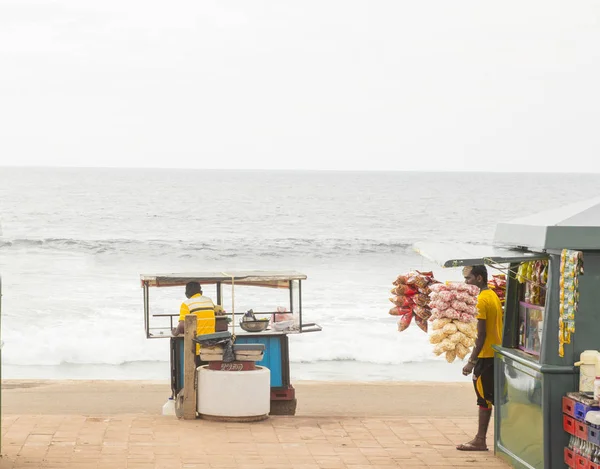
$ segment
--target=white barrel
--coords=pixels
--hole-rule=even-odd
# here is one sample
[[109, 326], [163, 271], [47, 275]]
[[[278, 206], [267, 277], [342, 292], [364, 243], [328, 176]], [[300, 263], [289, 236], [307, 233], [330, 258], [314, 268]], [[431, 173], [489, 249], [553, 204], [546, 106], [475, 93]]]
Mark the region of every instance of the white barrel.
[[197, 411], [201, 416], [214, 417], [221, 417], [229, 419], [240, 418], [266, 418], [270, 410], [270, 369], [263, 367], [258, 367], [254, 370], [244, 371], [223, 371], [211, 370], [206, 366], [197, 367], [198, 388], [197, 393]]

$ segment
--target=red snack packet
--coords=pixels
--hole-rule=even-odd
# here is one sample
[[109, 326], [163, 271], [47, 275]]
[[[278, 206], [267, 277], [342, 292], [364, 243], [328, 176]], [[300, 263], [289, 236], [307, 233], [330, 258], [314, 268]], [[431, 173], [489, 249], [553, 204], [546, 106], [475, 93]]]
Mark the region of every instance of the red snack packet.
[[421, 275], [428, 277], [433, 277], [433, 272], [431, 271], [426, 272], [422, 272], [417, 270], [417, 272]]
[[420, 293], [413, 296], [414, 302], [416, 304], [419, 306], [425, 306], [429, 305], [430, 300], [428, 296]]
[[399, 285], [406, 284], [407, 280], [407, 277], [404, 275], [399, 275], [395, 281], [394, 280], [393, 285]]
[[427, 319], [424, 319], [418, 316], [415, 316], [415, 321], [419, 328], [423, 331], [427, 333], [428, 329], [428, 326]]
[[412, 308], [408, 307], [393, 306], [389, 311], [390, 316], [391, 315], [397, 316], [408, 315], [410, 312], [412, 315]]
[[414, 283], [419, 289], [423, 289], [427, 287], [428, 285], [434, 281], [433, 274], [434, 273], [430, 271], [428, 272], [424, 272], [416, 271], [416, 275], [414, 277]]
[[409, 327], [411, 320], [412, 322], [413, 315], [411, 311], [411, 314], [406, 314], [402, 316], [401, 317], [398, 322], [398, 331], [401, 332], [405, 330]]
[[407, 307], [412, 308], [414, 305], [413, 297], [400, 296], [396, 296], [390, 299], [391, 302], [397, 306], [402, 307]]
[[415, 313], [416, 318], [420, 318], [425, 320], [429, 319], [430, 316], [431, 318], [431, 312], [430, 308], [426, 307], [419, 306], [415, 306], [413, 309], [414, 315]]
[[406, 274], [406, 284], [410, 285], [414, 285], [417, 281], [419, 277], [419, 274], [416, 272], [410, 272]]
[[391, 292], [399, 296], [412, 296], [418, 293], [418, 291], [415, 287], [407, 285], [399, 285]]

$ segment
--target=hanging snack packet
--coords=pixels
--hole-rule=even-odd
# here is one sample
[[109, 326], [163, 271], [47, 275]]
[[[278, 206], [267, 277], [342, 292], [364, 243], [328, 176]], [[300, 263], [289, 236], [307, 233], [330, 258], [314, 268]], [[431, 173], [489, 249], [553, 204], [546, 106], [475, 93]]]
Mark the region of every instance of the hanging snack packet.
[[410, 297], [402, 296], [396, 296], [391, 298], [390, 297], [390, 301], [397, 306], [402, 307], [413, 307], [414, 303]]
[[405, 330], [409, 327], [410, 323], [412, 320], [413, 316], [412, 312], [409, 314], [402, 315], [398, 322], [398, 331], [401, 332]]
[[411, 285], [416, 285], [417, 281], [418, 281], [419, 275], [417, 272], [410, 272], [405, 276], [407, 277], [406, 284]]
[[463, 360], [469, 352], [469, 349], [465, 347], [460, 343], [458, 343], [455, 350], [456, 354], [456, 355], [459, 359]]
[[451, 335], [457, 332], [457, 326], [453, 323], [455, 322], [453, 322], [446, 324], [442, 329], [445, 334], [450, 335]]
[[391, 290], [391, 294], [392, 293], [399, 296], [412, 296], [418, 293], [418, 290], [412, 286], [408, 285], [398, 285], [395, 289]]
[[415, 321], [418, 326], [422, 331], [427, 332], [428, 330], [428, 326], [427, 319], [422, 318], [418, 316], [415, 316]]
[[432, 313], [430, 309], [426, 307], [418, 306], [414, 306], [413, 308], [413, 312], [414, 312], [416, 316], [422, 319], [427, 320], [431, 317]]
[[449, 335], [448, 339], [455, 344], [457, 344], [461, 342], [462, 341], [467, 339], [467, 336], [461, 332], [456, 332], [451, 335]]
[[415, 279], [414, 284], [419, 288], [426, 288], [430, 283], [430, 278], [422, 275], [417, 275]]
[[405, 285], [407, 282], [407, 276], [405, 275], [399, 275], [395, 281], [392, 284], [397, 286], [403, 284]]
[[434, 330], [431, 334], [429, 339], [431, 344], [437, 344], [441, 342], [446, 336], [446, 334], [440, 329], [436, 330]]
[[428, 306], [430, 302], [430, 300], [428, 296], [424, 294], [420, 293], [418, 294], [417, 294], [412, 297], [415, 303], [420, 306]]
[[407, 315], [410, 313], [412, 316], [412, 309], [408, 307], [404, 307], [394, 306], [389, 310], [389, 314], [395, 316], [402, 316]]
[[440, 319], [435, 319], [432, 324], [433, 331], [434, 330], [438, 330], [443, 329], [444, 326], [449, 323], [453, 321], [452, 320], [448, 318], [438, 318]]

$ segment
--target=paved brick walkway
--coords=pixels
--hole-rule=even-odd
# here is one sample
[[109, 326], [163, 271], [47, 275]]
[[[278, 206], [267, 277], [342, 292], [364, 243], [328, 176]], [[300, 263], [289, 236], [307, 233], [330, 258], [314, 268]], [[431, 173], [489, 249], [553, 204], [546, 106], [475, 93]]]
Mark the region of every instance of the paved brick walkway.
[[492, 453], [462, 453], [455, 450], [455, 445], [470, 438], [475, 429], [475, 420], [471, 418], [375, 418], [272, 417], [259, 423], [221, 423], [202, 420], [184, 421], [172, 417], [129, 415], [94, 417], [68, 415], [30, 416], [8, 415], [2, 421], [2, 458], [0, 468], [121, 469], [235, 468], [248, 469], [391, 468], [449, 467], [454, 468], [509, 468]]

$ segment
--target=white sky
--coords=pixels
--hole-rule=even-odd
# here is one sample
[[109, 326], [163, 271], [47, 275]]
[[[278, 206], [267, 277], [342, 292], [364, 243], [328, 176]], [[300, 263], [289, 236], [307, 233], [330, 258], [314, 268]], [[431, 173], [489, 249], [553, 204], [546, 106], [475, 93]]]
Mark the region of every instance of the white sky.
[[284, 169], [505, 170], [600, 171], [600, 3], [595, 1], [551, 0], [454, 1], [444, 0], [233, 0], [229, 1], [197, 0], [152, 1], [148, 0], [0, 0], [0, 165], [117, 166]]

